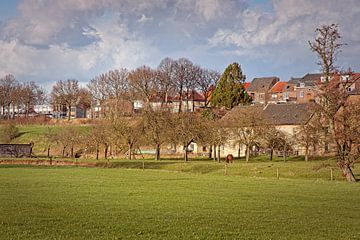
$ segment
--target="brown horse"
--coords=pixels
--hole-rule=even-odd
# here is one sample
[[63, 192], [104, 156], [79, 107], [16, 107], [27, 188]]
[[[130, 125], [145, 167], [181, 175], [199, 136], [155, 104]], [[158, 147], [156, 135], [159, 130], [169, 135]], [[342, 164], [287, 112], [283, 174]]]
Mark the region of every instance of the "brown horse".
[[233, 163], [233, 160], [234, 158], [232, 154], [228, 154], [226, 157], [226, 163]]

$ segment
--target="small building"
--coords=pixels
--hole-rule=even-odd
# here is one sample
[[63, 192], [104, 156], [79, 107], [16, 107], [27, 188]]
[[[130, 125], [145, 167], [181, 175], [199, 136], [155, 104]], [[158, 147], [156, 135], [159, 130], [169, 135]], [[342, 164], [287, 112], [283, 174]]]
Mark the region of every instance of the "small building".
[[247, 91], [251, 97], [254, 104], [264, 104], [266, 105], [271, 99], [271, 95], [270, 91], [273, 86], [278, 82], [279, 82], [279, 78], [277, 77], [265, 77], [261, 78], [254, 78], [251, 83], [249, 87], [248, 86]]

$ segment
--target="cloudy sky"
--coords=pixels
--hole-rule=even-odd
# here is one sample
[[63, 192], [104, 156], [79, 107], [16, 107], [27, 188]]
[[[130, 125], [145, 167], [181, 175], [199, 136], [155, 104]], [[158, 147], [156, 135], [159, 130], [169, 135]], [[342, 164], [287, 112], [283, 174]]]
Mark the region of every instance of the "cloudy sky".
[[235, 61], [240, 62], [249, 82], [253, 77], [270, 76], [278, 76], [283, 80], [287, 80], [292, 76], [302, 76], [308, 72], [316, 72], [320, 69], [316, 64], [317, 58], [309, 49], [307, 41], [315, 38], [314, 30], [318, 25], [335, 23], [339, 24], [343, 39], [347, 44], [338, 58], [338, 67], [360, 71], [360, 0], [355, 0], [0, 0], [0, 77], [11, 72], [20, 81], [36, 81], [46, 87], [61, 79], [75, 78], [82, 82], [86, 82], [96, 75], [109, 70], [122, 67], [132, 69], [141, 65], [157, 66], [161, 59], [168, 57], [176, 58], [185, 57], [203, 66], [221, 71], [230, 63]]

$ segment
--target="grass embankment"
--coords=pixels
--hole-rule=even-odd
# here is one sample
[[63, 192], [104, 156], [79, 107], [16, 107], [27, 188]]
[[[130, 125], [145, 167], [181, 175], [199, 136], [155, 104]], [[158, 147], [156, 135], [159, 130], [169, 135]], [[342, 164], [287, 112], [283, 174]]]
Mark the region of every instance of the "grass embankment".
[[[287, 162], [283, 162], [281, 158], [275, 157], [271, 163], [265, 155], [251, 159], [247, 164], [244, 159], [235, 159], [234, 163], [227, 164], [215, 162], [210, 160], [195, 158], [186, 163], [181, 159], [165, 159], [160, 161], [156, 161], [151, 159], [140, 159], [130, 160], [112, 159], [108, 161], [103, 159], [99, 160], [91, 159], [69, 159], [55, 158], [52, 162], [57, 161], [75, 163], [87, 163], [96, 167], [101, 168], [143, 169], [146, 171], [150, 169], [155, 170], [178, 172], [183, 172], [196, 174], [225, 175], [261, 178], [265, 178], [276, 179], [279, 172], [279, 178], [300, 179], [308, 179], [320, 181], [330, 181], [332, 173], [334, 181], [344, 181], [345, 179], [337, 165], [335, 159], [329, 158], [314, 158], [307, 162], [304, 161], [303, 157], [290, 157]], [[37, 159], [16, 159], [13, 161], [47, 161], [49, 164], [49, 159], [45, 158], [39, 158]], [[355, 164], [353, 170], [355, 175], [360, 179], [360, 169], [359, 164]]]
[[235, 176], [225, 176], [179, 173], [149, 170], [145, 171], [137, 170], [90, 168], [15, 167], [0, 168], [0, 239], [360, 239], [360, 207], [359, 203], [360, 189], [359, 185], [342, 182], [320, 182], [304, 180], [266, 179], [259, 179]]
[[35, 155], [46, 155], [46, 141], [44, 137], [49, 130], [49, 129], [53, 132], [55, 133], [63, 130], [68, 127], [73, 127], [77, 128], [80, 132], [85, 132], [89, 130], [90, 126], [86, 125], [18, 125], [20, 136], [13, 140], [12, 143], [28, 143], [33, 142], [34, 146], [33, 150]]

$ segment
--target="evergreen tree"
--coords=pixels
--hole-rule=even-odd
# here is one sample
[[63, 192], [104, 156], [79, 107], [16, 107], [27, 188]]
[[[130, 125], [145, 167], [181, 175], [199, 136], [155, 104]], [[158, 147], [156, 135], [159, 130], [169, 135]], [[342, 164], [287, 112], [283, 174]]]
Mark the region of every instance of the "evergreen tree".
[[251, 102], [250, 96], [246, 93], [245, 89], [244, 84], [246, 77], [243, 73], [239, 64], [235, 62], [231, 64], [226, 68], [219, 81], [215, 89], [212, 94], [211, 99], [211, 105], [214, 107], [224, 107], [227, 109], [231, 109], [236, 106], [240, 104], [247, 104]]

